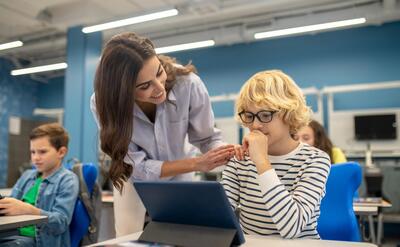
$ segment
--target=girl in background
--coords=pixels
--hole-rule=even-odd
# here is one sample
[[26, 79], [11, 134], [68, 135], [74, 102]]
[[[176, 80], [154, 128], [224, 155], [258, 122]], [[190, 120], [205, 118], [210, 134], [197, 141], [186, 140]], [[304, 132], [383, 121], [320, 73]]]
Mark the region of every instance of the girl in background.
[[332, 142], [329, 138], [324, 128], [320, 123], [313, 119], [308, 125], [300, 129], [296, 135], [296, 138], [299, 138], [300, 141], [320, 149], [326, 152], [330, 157], [332, 164], [342, 163], [347, 162], [347, 160], [344, 154], [340, 148], [333, 146]]

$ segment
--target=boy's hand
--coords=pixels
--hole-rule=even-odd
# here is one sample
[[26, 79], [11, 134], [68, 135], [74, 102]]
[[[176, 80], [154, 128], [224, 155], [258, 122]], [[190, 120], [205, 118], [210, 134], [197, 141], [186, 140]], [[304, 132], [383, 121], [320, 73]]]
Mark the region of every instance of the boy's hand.
[[211, 170], [219, 166], [226, 164], [228, 160], [232, 158], [234, 156], [235, 152], [234, 145], [225, 145], [211, 150], [197, 158], [196, 159], [195, 166], [195, 170], [198, 171], [206, 172]]
[[33, 214], [40, 215], [40, 210], [37, 208], [29, 204], [17, 199], [13, 198], [3, 198], [0, 202], [0, 214], [4, 214], [10, 216], [14, 215]]
[[251, 159], [255, 164], [257, 168], [259, 174], [261, 174], [265, 171], [271, 169], [272, 167], [268, 159], [268, 136], [264, 135], [261, 131], [255, 130], [247, 134], [243, 139], [243, 145], [242, 147], [244, 151], [248, 153]]

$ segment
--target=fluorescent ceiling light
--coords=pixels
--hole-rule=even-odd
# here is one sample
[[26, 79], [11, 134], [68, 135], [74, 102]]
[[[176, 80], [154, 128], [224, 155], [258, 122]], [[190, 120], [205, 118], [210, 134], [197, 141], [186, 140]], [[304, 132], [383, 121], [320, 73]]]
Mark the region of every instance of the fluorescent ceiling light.
[[158, 19], [174, 16], [178, 14], [178, 10], [176, 9], [172, 9], [164, 11], [149, 14], [130, 18], [101, 24], [85, 27], [81, 31], [85, 33], [90, 33], [105, 30], [119, 27], [129, 25], [145, 22]]
[[11, 71], [11, 75], [16, 76], [18, 75], [29, 74], [37, 73], [47, 71], [58, 70], [68, 68], [67, 63], [56, 63], [58, 64], [53, 64], [41, 66], [34, 67], [22, 69], [13, 70]]
[[208, 47], [216, 45], [214, 40], [205, 40], [207, 41], [203, 41], [188, 43], [176, 45], [163, 47], [157, 48], [155, 50], [157, 54], [166, 53], [184, 50], [200, 48], [204, 47]]
[[4, 50], [7, 49], [19, 47], [23, 45], [23, 42], [21, 41], [12, 41], [14, 42], [3, 43], [5, 44], [0, 44], [0, 50]]
[[299, 27], [284, 29], [272, 31], [262, 32], [254, 34], [254, 38], [257, 39], [269, 38], [273, 37], [282, 36], [293, 34], [309, 32], [320, 30], [329, 29], [340, 27], [356, 25], [361, 24], [366, 22], [366, 18], [358, 18], [356, 19], [352, 19], [340, 21], [324, 23]]

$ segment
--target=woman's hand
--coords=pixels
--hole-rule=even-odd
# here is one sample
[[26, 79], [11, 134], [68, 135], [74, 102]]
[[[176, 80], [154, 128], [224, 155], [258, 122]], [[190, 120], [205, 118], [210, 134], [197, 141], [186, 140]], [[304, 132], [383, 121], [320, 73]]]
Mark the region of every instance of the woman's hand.
[[241, 145], [236, 145], [238, 144], [234, 145], [235, 153], [235, 155], [233, 156], [235, 156], [237, 160], [244, 160], [245, 154], [245, 153]]
[[17, 199], [8, 197], [0, 200], [0, 214], [11, 215], [35, 214], [38, 215], [40, 214], [40, 210], [37, 208], [29, 204]]
[[263, 172], [272, 168], [268, 158], [268, 136], [263, 134], [261, 131], [255, 130], [243, 137], [243, 143], [242, 147], [243, 151], [249, 155], [251, 159], [255, 164], [257, 168], [259, 174], [262, 174]]
[[195, 166], [194, 170], [197, 171], [207, 172], [219, 166], [226, 164], [228, 160], [232, 158], [235, 154], [235, 149], [234, 145], [225, 145], [211, 150], [204, 154], [199, 157], [196, 158]]

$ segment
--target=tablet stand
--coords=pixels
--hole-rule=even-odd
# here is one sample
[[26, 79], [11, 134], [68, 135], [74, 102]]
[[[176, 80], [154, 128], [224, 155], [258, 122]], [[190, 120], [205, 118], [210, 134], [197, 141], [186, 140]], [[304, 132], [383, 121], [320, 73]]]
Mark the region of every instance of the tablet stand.
[[210, 227], [170, 223], [150, 221], [139, 238], [142, 241], [173, 245], [178, 246], [203, 247], [206, 246], [231, 246], [233, 240], [236, 233], [236, 229], [229, 229]]

